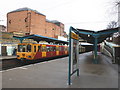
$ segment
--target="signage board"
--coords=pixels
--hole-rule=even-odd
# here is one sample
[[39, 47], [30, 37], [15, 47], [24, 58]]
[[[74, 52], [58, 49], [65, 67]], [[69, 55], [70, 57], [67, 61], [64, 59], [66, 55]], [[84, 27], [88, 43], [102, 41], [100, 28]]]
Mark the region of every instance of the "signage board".
[[78, 40], [79, 38], [77, 34], [73, 33], [71, 33], [71, 73], [72, 73], [76, 70], [78, 69], [78, 60], [79, 50], [78, 52], [79, 49], [78, 45], [79, 47], [79, 41]]
[[69, 33], [70, 31], [69, 38], [69, 64], [68, 77], [68, 84], [71, 85], [71, 76], [76, 72], [77, 72], [77, 76], [79, 76], [79, 69], [78, 65], [79, 53], [79, 35], [78, 35], [74, 33], [73, 34], [74, 30], [71, 26], [70, 28], [70, 29]]

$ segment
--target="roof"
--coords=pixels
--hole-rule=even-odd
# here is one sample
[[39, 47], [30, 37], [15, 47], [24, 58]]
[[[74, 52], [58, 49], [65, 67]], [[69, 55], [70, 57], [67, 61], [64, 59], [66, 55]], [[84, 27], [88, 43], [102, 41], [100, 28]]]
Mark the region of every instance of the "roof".
[[74, 29], [72, 26], [73, 31], [75, 31], [75, 33], [79, 35], [82, 39], [87, 40], [88, 43], [94, 44], [95, 42], [95, 38], [99, 39], [98, 40], [98, 44], [99, 43], [103, 42], [106, 38], [111, 36], [113, 33], [118, 32], [119, 28], [115, 28], [102, 30], [98, 31], [94, 31], [82, 29]]
[[32, 8], [25, 7], [24, 8], [20, 8], [12, 11], [8, 13], [18, 12], [23, 11], [28, 11], [28, 10], [36, 12], [37, 14], [44, 15], [45, 17], [45, 15], [41, 13], [36, 10], [30, 9]]
[[68, 41], [64, 41], [53, 38], [43, 36], [34, 34], [33, 34], [31, 35], [30, 35], [22, 37], [13, 36], [13, 38], [20, 39], [18, 40], [25, 39], [33, 39], [33, 40], [38, 42], [41, 41], [47, 41], [48, 43], [53, 42], [57, 44], [59, 43], [68, 44]]

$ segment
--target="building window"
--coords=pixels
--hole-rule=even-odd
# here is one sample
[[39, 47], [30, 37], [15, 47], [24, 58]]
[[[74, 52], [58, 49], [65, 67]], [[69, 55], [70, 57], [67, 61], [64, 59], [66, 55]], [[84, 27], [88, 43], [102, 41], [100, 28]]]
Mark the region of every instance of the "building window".
[[45, 28], [45, 33], [46, 35], [47, 31]]
[[9, 20], [9, 24], [11, 24], [11, 20]]
[[24, 22], [27, 22], [27, 18], [23, 19], [26, 21]]

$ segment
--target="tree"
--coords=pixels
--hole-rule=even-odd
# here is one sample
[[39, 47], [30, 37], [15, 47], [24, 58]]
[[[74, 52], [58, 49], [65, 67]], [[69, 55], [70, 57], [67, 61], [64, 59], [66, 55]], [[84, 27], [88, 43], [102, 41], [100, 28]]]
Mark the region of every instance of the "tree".
[[107, 25], [107, 29], [114, 28], [118, 27], [117, 26], [117, 22], [116, 21], [112, 21]]

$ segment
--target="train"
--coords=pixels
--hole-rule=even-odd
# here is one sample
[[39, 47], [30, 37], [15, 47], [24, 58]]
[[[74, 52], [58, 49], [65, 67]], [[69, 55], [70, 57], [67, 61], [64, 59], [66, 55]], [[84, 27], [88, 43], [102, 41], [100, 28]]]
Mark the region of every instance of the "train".
[[19, 43], [18, 46], [16, 56], [17, 54], [17, 59], [21, 61], [31, 60], [32, 61], [33, 60], [46, 58], [50, 58], [55, 57], [68, 55], [68, 46], [66, 45], [53, 45], [41, 44], [27, 43]]
[[[17, 49], [17, 54], [16, 52], [17, 58], [19, 61], [34, 61], [40, 59], [52, 58], [57, 57], [68, 56], [69, 54], [69, 49], [68, 45], [55, 45], [47, 44], [31, 43], [19, 43]], [[83, 44], [81, 45], [80, 43], [79, 48], [79, 54], [81, 54], [87, 52], [92, 51], [93, 47], [93, 45], [87, 44], [83, 45]]]

